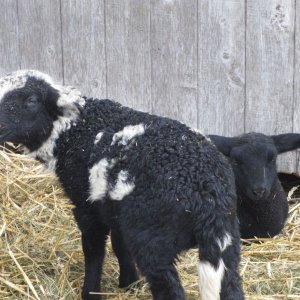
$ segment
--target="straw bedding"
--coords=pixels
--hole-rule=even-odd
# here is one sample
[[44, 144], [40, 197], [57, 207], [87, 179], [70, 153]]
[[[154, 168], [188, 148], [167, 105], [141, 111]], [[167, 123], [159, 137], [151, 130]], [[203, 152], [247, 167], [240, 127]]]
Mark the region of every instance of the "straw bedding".
[[[43, 166], [27, 157], [0, 150], [0, 299], [80, 299], [80, 288], [83, 281], [83, 257], [81, 248], [80, 235], [72, 216], [72, 206], [66, 198], [53, 174], [47, 172]], [[290, 209], [288, 221], [283, 233], [275, 238], [257, 242], [247, 241], [247, 245], [242, 245], [241, 271], [246, 299], [300, 299], [300, 199], [295, 198], [294, 189], [289, 193]], [[103, 298], [112, 300], [123, 299], [151, 299], [147, 285], [142, 278], [131, 290], [126, 291], [118, 288], [118, 267], [115, 257], [112, 252], [110, 242], [108, 242], [103, 277]], [[180, 256], [178, 267], [181, 278], [189, 300], [199, 299], [197, 279], [197, 267], [198, 255], [197, 250], [190, 250]]]

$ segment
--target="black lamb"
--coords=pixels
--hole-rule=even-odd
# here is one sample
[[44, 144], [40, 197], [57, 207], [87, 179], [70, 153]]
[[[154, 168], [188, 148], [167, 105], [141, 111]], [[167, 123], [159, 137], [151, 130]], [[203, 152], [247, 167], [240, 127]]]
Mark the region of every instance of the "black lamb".
[[209, 136], [218, 149], [229, 158], [234, 171], [238, 198], [237, 212], [240, 225], [241, 237], [246, 239], [257, 237], [261, 238], [272, 237], [280, 233], [283, 228], [288, 215], [288, 207], [287, 196], [281, 184], [277, 175], [276, 160], [278, 154], [293, 150], [300, 147], [300, 134], [294, 134], [292, 133], [268, 136], [260, 133], [251, 132], [237, 137], [226, 137], [214, 135]]
[[136, 111], [109, 100], [88, 99], [81, 96], [77, 90], [55, 84], [48, 75], [35, 71], [22, 70], [0, 79], [0, 143], [7, 141], [22, 144], [28, 153], [55, 171], [65, 191], [75, 206], [74, 215], [82, 234], [82, 242], [85, 260], [85, 276], [83, 290], [83, 299], [101, 299], [101, 295], [94, 295], [89, 292], [99, 292], [105, 241], [111, 230], [112, 244], [120, 265], [120, 287], [126, 286], [138, 279], [134, 262], [148, 281], [154, 300], [183, 300], [185, 296], [175, 267], [176, 257], [181, 251], [197, 245], [199, 249], [199, 284], [202, 300], [228, 299], [244, 299], [238, 270], [240, 247], [240, 237], [236, 215], [236, 196], [233, 172], [225, 157], [204, 137], [177, 121]]

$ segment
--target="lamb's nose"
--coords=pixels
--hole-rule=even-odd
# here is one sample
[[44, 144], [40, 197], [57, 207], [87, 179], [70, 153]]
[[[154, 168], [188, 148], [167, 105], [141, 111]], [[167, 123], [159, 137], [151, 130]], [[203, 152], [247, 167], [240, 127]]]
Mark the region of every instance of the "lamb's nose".
[[252, 191], [255, 196], [259, 198], [262, 198], [266, 192], [266, 189], [263, 187], [260, 187], [253, 189], [253, 191]]

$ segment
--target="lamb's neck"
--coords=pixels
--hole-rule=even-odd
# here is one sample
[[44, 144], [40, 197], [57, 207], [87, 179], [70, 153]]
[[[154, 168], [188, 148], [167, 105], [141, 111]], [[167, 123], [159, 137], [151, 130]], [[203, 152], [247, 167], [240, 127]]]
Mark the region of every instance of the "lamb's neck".
[[26, 153], [30, 156], [38, 160], [43, 162], [51, 170], [55, 170], [56, 162], [55, 148], [58, 140], [62, 133], [66, 131], [71, 129], [72, 126], [76, 126], [76, 122], [79, 117], [79, 112], [76, 114], [71, 114], [67, 116], [59, 116], [58, 119], [53, 122], [53, 127], [50, 135], [37, 150], [31, 151], [25, 148]]

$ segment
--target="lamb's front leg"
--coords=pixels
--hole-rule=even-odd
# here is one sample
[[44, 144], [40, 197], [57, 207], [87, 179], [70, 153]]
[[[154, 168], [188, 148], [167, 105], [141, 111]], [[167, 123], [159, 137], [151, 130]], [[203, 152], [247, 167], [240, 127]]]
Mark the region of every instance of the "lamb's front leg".
[[82, 245], [84, 254], [85, 262], [85, 274], [82, 295], [83, 300], [100, 300], [103, 298], [99, 295], [90, 294], [90, 292], [100, 292], [101, 288], [101, 283], [100, 285], [102, 271], [102, 267], [105, 254], [105, 243], [109, 232], [109, 228], [100, 222], [99, 218], [91, 212], [91, 210], [82, 209], [74, 208], [74, 215], [82, 234]]
[[111, 237], [112, 245], [115, 255], [116, 254], [119, 264], [120, 268], [119, 283], [119, 287], [123, 288], [128, 286], [134, 282], [138, 280], [138, 276], [134, 262], [130, 253], [119, 230], [117, 229], [112, 229], [111, 233]]

